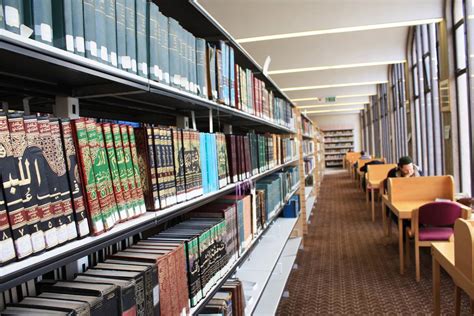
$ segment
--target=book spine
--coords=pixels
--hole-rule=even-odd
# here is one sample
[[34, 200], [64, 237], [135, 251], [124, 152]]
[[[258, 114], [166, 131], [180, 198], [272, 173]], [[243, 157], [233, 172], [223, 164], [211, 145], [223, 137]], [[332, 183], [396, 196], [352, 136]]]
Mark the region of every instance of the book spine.
[[3, 0], [0, 0], [0, 29], [5, 29], [5, 19], [4, 15]]
[[168, 206], [166, 202], [165, 181], [164, 172], [163, 149], [161, 135], [161, 129], [155, 126], [152, 130], [152, 139], [154, 155], [154, 163], [156, 179], [157, 190], [159, 203], [162, 209]]
[[[34, 251], [31, 238], [31, 228], [29, 224], [29, 220], [35, 210], [32, 209], [33, 205], [27, 204], [25, 207], [24, 202], [28, 202], [24, 193], [27, 188], [24, 186], [29, 184], [31, 176], [24, 172], [23, 168], [23, 164], [19, 164], [22, 160], [23, 153], [26, 148], [26, 139], [22, 143], [21, 129], [24, 132], [23, 126], [20, 130], [19, 124], [23, 125], [22, 121], [7, 119], [6, 115], [0, 115], [0, 139], [5, 153], [0, 160], [1, 162], [3, 187], [7, 204], [8, 213], [11, 225], [15, 247], [18, 259], [22, 259], [32, 254]], [[19, 173], [18, 167], [21, 167], [22, 174]]]
[[222, 49], [217, 49], [216, 52], [216, 79], [217, 97], [217, 101], [220, 103], [225, 103], [224, 85], [223, 70], [223, 54]]
[[159, 278], [160, 300], [160, 315], [173, 315], [172, 308], [172, 303], [171, 290], [172, 284], [171, 280], [174, 276], [169, 274], [169, 264], [167, 256], [161, 256], [157, 261], [158, 272]]
[[115, 67], [118, 67], [117, 46], [117, 37], [116, 14], [116, 0], [106, 0], [105, 5], [105, 10], [106, 32], [106, 44], [108, 51], [108, 63]]
[[106, 25], [105, 4], [105, 0], [95, 0], [95, 24], [96, 37], [98, 60], [104, 63], [108, 64], [108, 51], [106, 35], [107, 28]]
[[141, 186], [141, 182], [138, 164], [138, 154], [137, 154], [135, 138], [132, 126], [128, 126], [128, 130], [130, 147], [134, 177], [136, 186], [137, 198], [140, 211], [140, 215], [146, 212], [146, 209], [143, 195], [143, 191]]
[[149, 68], [149, 73], [150, 79], [161, 82], [163, 79], [162, 75], [163, 75], [159, 65], [159, 55], [161, 42], [160, 41], [159, 22], [158, 9], [157, 5], [152, 2], [147, 2], [148, 9], [147, 26], [148, 31], [147, 44], [149, 48], [148, 62]]
[[177, 202], [182, 202], [186, 200], [186, 192], [185, 181], [184, 176], [185, 178], [184, 157], [184, 151], [182, 139], [182, 130], [175, 128], [172, 131], [173, 139], [174, 161], [174, 171], [176, 182]]
[[170, 83], [170, 57], [169, 52], [170, 54], [169, 41], [169, 19], [160, 12], [158, 12], [159, 27], [160, 39], [159, 62], [160, 68], [162, 71], [162, 81], [169, 85]]
[[154, 128], [148, 127], [146, 130], [146, 137], [147, 135], [146, 143], [149, 163], [148, 163], [147, 167], [149, 171], [150, 178], [149, 185], [151, 185], [152, 195], [152, 199], [153, 207], [156, 211], [161, 208], [159, 193], [158, 186], [157, 171], [158, 169], [156, 164], [157, 162], [157, 156], [156, 158], [157, 153], [155, 149], [156, 148], [154, 140], [155, 136], [154, 135]]
[[16, 256], [14, 243], [12, 235], [11, 228], [6, 207], [6, 202], [3, 194], [3, 190], [0, 190], [0, 249], [2, 249], [2, 254], [0, 257], [0, 267], [10, 263], [15, 260]]
[[189, 91], [189, 87], [188, 68], [187, 57], [186, 30], [183, 29], [181, 25], [179, 25], [178, 33], [179, 47], [179, 60], [180, 76], [181, 80], [180, 85], [181, 89], [186, 90], [184, 91]]
[[193, 153], [193, 159], [194, 183], [196, 197], [202, 195], [202, 174], [200, 166], [200, 162], [199, 141], [199, 132], [195, 131], [193, 131], [192, 145], [193, 147], [192, 151]]
[[138, 155], [138, 161], [145, 201], [146, 206], [148, 210], [152, 210], [159, 209], [159, 203], [155, 205], [155, 195], [154, 188], [156, 184], [156, 178], [154, 162], [154, 154], [153, 147], [149, 149], [149, 142], [148, 138], [150, 138], [151, 128], [135, 128], [134, 130]]
[[173, 150], [173, 146], [171, 129], [167, 128], [163, 130], [166, 143], [166, 158], [167, 178], [168, 182], [167, 186], [168, 196], [169, 202], [168, 200], [168, 205], [173, 205], [177, 203], [176, 190], [176, 178], [174, 173]]
[[127, 176], [128, 181], [130, 189], [131, 199], [133, 206], [133, 215], [130, 217], [135, 217], [140, 216], [141, 212], [138, 192], [136, 187], [135, 178], [132, 159], [127, 125], [120, 125], [120, 132], [121, 136], [124, 155], [124, 160], [126, 164]]
[[169, 32], [168, 36], [169, 54], [169, 72], [171, 85], [177, 88], [181, 86], [180, 61], [180, 52], [179, 29], [180, 27], [177, 21], [172, 18], [168, 18], [169, 22]]
[[126, 16], [126, 58], [123, 59], [123, 63], [125, 67], [129, 72], [137, 74], [137, 55], [136, 32], [136, 5], [135, 0], [125, 0]]
[[137, 52], [137, 57], [138, 75], [148, 79], [148, 54], [147, 35], [147, 0], [136, 0], [136, 30]]
[[[48, 117], [38, 117], [37, 121], [40, 138], [40, 145], [45, 157], [45, 168], [47, 176], [46, 177], [49, 188], [50, 206], [50, 210], [53, 215], [56, 228], [56, 235], [50, 235], [52, 245], [61, 244], [68, 240], [67, 220], [65, 216], [63, 202], [62, 204], [61, 189], [59, 179], [58, 164], [57, 166], [56, 157], [55, 142], [51, 132], [51, 126]], [[56, 244], [55, 236], [57, 236], [57, 242]]]
[[4, 13], [5, 21], [5, 30], [18, 34], [20, 34], [20, 27], [22, 23], [22, 19], [23, 13], [21, 7], [20, 0], [3, 0]]
[[134, 203], [132, 198], [131, 189], [128, 177], [127, 169], [127, 165], [125, 159], [120, 128], [119, 124], [112, 124], [111, 127], [113, 138], [113, 142], [115, 150], [120, 181], [122, 194], [125, 202], [126, 211], [123, 215], [122, 220], [126, 220], [134, 216]]
[[25, 24], [33, 30], [33, 38], [38, 41], [42, 42], [46, 44], [53, 45], [53, 25], [52, 8], [51, 1], [31, 0], [23, 0], [24, 20]]
[[127, 37], [126, 39], [127, 30], [126, 23], [127, 25], [126, 10], [126, 0], [116, 0], [116, 28], [117, 44], [117, 48], [118, 68], [125, 70], [129, 69], [131, 65], [130, 58], [127, 54]]
[[73, 212], [72, 201], [71, 193], [69, 187], [69, 182], [67, 176], [67, 170], [64, 158], [63, 147], [62, 145], [60, 128], [58, 119], [50, 119], [50, 123], [51, 135], [54, 143], [55, 163], [54, 161], [61, 195], [61, 201], [63, 212], [65, 219], [67, 228], [68, 240], [72, 240], [77, 238], [77, 230]]
[[119, 171], [117, 160], [116, 152], [113, 139], [112, 128], [110, 123], [103, 123], [102, 126], [103, 134], [110, 172], [111, 179], [113, 191], [119, 218], [117, 219], [121, 222], [125, 221], [128, 217], [127, 212], [127, 205], [123, 195], [123, 193]]
[[78, 169], [79, 169], [78, 158], [76, 153], [76, 149], [74, 145], [74, 140], [72, 132], [71, 122], [67, 119], [63, 119], [61, 122], [61, 131], [66, 165], [69, 184], [69, 188], [71, 192], [73, 200], [73, 208], [75, 216], [76, 226], [80, 238], [87, 236], [90, 232], [89, 227], [89, 221], [85, 207], [84, 195]]
[[200, 133], [200, 151], [201, 155], [205, 155], [206, 159], [202, 159], [201, 162], [201, 169], [203, 174], [202, 181], [203, 192], [204, 194], [209, 193], [211, 189], [209, 188], [210, 180], [210, 174], [209, 176], [210, 171], [207, 169], [209, 158], [207, 151], [208, 143], [208, 138], [206, 133]]
[[85, 56], [90, 59], [97, 60], [98, 56], [98, 50], [96, 36], [96, 19], [95, 0], [83, 0], [84, 27], [84, 32], [86, 48], [85, 51]]
[[109, 196], [108, 197], [107, 179], [104, 168], [104, 163], [106, 158], [103, 151], [101, 149], [99, 143], [97, 129], [95, 121], [91, 119], [87, 119], [85, 125], [90, 152], [90, 157], [97, 190], [98, 200], [103, 217], [103, 222], [106, 230], [111, 229], [114, 225], [114, 216], [111, 208]]
[[54, 46], [68, 51], [74, 53], [75, 49], [74, 48], [73, 23], [72, 10], [72, 0], [63, 0], [59, 1], [51, 1], [52, 9], [52, 15], [53, 37], [53, 42]]
[[216, 71], [216, 63], [215, 48], [209, 43], [207, 43], [206, 61], [206, 65], [207, 73], [206, 73], [208, 84], [208, 98], [211, 100], [217, 100]]
[[72, 10], [73, 39], [74, 53], [84, 57], [86, 51], [85, 47], [84, 32], [84, 9], [82, 0], [71, 0]]
[[74, 120], [72, 125], [75, 144], [78, 151], [79, 167], [78, 169], [81, 176], [82, 188], [85, 193], [86, 206], [90, 219], [91, 230], [93, 235], [99, 235], [105, 231], [104, 222], [104, 216], [101, 211], [95, 177], [91, 157], [91, 149], [89, 145], [85, 118]]

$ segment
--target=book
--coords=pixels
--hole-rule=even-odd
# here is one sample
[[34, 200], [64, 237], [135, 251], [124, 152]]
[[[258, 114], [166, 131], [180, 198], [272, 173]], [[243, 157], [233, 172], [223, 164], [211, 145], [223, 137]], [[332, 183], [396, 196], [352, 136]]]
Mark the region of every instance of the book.
[[105, 148], [107, 155], [113, 192], [113, 198], [111, 197], [112, 200], [115, 201], [118, 218], [116, 221], [122, 222], [128, 219], [127, 208], [127, 203], [123, 196], [123, 192], [117, 159], [116, 150], [114, 144], [114, 136], [112, 132], [112, 127], [110, 123], [102, 123], [102, 129]]
[[116, 15], [117, 17], [116, 9], [117, 5], [116, 4], [116, 0], [105, 0], [105, 8], [106, 40], [105, 39], [107, 50], [107, 54], [108, 63], [114, 67], [118, 67], [117, 38]]
[[147, 15], [148, 17], [147, 8], [147, 0], [135, 0], [136, 10], [136, 39], [137, 57], [137, 61], [138, 75], [148, 79], [148, 51], [149, 47], [147, 44], [148, 31], [147, 26]]
[[85, 47], [85, 56], [90, 59], [94, 60], [98, 60], [98, 48], [96, 36], [96, 17], [95, 0], [83, 0], [84, 29]]
[[183, 137], [183, 130], [176, 128], [171, 128], [173, 142], [174, 170], [176, 185], [176, 191], [177, 203], [182, 202], [186, 200], [186, 195], [185, 172], [184, 154]]
[[52, 32], [53, 42], [54, 46], [65, 50], [73, 53], [75, 52], [74, 43], [73, 16], [72, 0], [60, 0], [58, 1], [51, 1], [52, 9]]
[[59, 186], [60, 192], [61, 203], [67, 229], [67, 236], [68, 240], [73, 240], [77, 238], [77, 231], [76, 224], [73, 212], [72, 200], [67, 173], [66, 163], [65, 163], [63, 147], [59, 122], [58, 118], [50, 118], [50, 127], [52, 140], [54, 143], [53, 151], [54, 157], [54, 171], [56, 175]]
[[180, 27], [179, 23], [173, 18], [168, 18], [168, 37], [169, 59], [169, 68], [170, 82], [173, 87], [180, 88], [181, 86], [180, 60], [180, 49], [181, 51], [179, 35]]
[[130, 148], [132, 163], [132, 168], [134, 176], [136, 188], [138, 205], [139, 205], [140, 214], [146, 213], [146, 210], [141, 182], [138, 164], [138, 156], [136, 148], [135, 136], [133, 130], [132, 126], [128, 125], [127, 128], [129, 139]]
[[10, 222], [8, 216], [5, 199], [3, 194], [3, 190], [0, 190], [0, 232], [1, 236], [0, 241], [0, 247], [2, 250], [2, 256], [0, 256], [0, 266], [4, 266], [14, 261], [16, 258], [15, 248], [11, 230]]
[[207, 89], [208, 85], [206, 73], [207, 64], [206, 57], [206, 41], [201, 38], [196, 38], [195, 42], [196, 52], [195, 56], [196, 62], [196, 74], [197, 94], [204, 97], [207, 97], [208, 93]]
[[28, 141], [25, 130], [22, 114], [18, 113], [8, 115], [8, 126], [10, 133], [11, 142], [13, 147], [13, 155], [19, 177], [18, 181], [27, 226], [29, 231], [32, 249], [33, 253], [42, 252], [45, 248], [44, 232], [40, 224], [41, 215], [39, 212], [37, 194], [38, 188], [36, 178], [34, 179], [33, 161], [28, 146]]
[[147, 2], [148, 9], [147, 10], [148, 15], [146, 21], [147, 19], [147, 29], [149, 30], [147, 40], [147, 44], [149, 48], [149, 76], [152, 80], [161, 82], [163, 79], [163, 71], [160, 66], [159, 59], [159, 54], [161, 49], [161, 45], [159, 17], [159, 11], [158, 7], [155, 3], [151, 2]]
[[[42, 42], [49, 45], [53, 45], [53, 25], [52, 6], [51, 1], [31, 0], [23, 0], [23, 4], [22, 4], [24, 16], [24, 24], [32, 30], [34, 31], [32, 35], [35, 40]], [[20, 32], [21, 34], [21, 27]]]
[[130, 187], [131, 199], [132, 204], [133, 202], [133, 213], [130, 218], [136, 217], [140, 215], [141, 211], [139, 191], [137, 189], [132, 158], [131, 150], [128, 132], [128, 126], [123, 124], [119, 126], [120, 130], [120, 133], [122, 141], [122, 145], [124, 156], [124, 160], [126, 168], [128, 182]]
[[207, 93], [210, 100], [216, 101], [218, 97], [218, 84], [217, 80], [216, 61], [216, 49], [214, 45], [210, 43], [207, 43], [206, 50], [206, 57], [207, 71], [206, 75], [208, 83], [208, 91]]
[[85, 207], [84, 193], [79, 172], [79, 162], [75, 147], [71, 123], [69, 119], [61, 119], [61, 132], [64, 151], [64, 155], [66, 164], [68, 181], [73, 201], [72, 202], [77, 230], [79, 237], [85, 237], [90, 233], [88, 216]]
[[159, 54], [158, 59], [160, 67], [160, 70], [162, 70], [162, 81], [166, 84], [170, 85], [170, 73], [169, 38], [169, 18], [164, 15], [160, 12], [158, 12], [159, 32], [160, 33], [159, 40], [160, 45], [159, 50]]
[[105, 231], [103, 215], [100, 207], [95, 176], [90, 153], [91, 149], [89, 146], [86, 125], [86, 119], [83, 118], [72, 121], [73, 134], [75, 144], [78, 154], [79, 166], [78, 170], [80, 175], [80, 179], [82, 179], [82, 188], [85, 193], [86, 209], [89, 215], [90, 221], [91, 231], [93, 235], [99, 235]]
[[131, 67], [131, 63], [130, 58], [127, 54], [127, 42], [126, 37], [127, 31], [126, 26], [127, 22], [126, 13], [126, 0], [116, 0], [116, 17], [115, 19], [116, 23], [117, 53], [118, 68], [125, 70], [129, 69]]
[[[49, 298], [30, 297], [26, 297], [17, 304], [19, 305], [38, 309], [37, 313], [42, 315], [42, 311], [45, 307], [46, 310], [51, 309], [61, 311], [65, 311], [73, 315], [86, 315], [90, 313], [90, 308], [88, 303], [77, 301], [66, 301]], [[47, 313], [44, 310], [43, 313]]]
[[160, 202], [158, 194], [158, 188], [155, 165], [155, 150], [153, 140], [153, 136], [152, 127], [134, 128], [138, 157], [138, 162], [144, 195], [146, 207], [149, 210], [156, 210], [160, 209]]
[[127, 164], [125, 160], [125, 157], [120, 129], [120, 126], [117, 124], [112, 124], [111, 127], [113, 139], [113, 143], [115, 150], [117, 165], [121, 187], [122, 194], [125, 202], [126, 213], [124, 213], [124, 220], [131, 218], [135, 216], [135, 202], [132, 198], [131, 187], [131, 183], [129, 182]]
[[90, 316], [100, 316], [102, 312], [102, 308], [101, 301], [97, 296], [80, 295], [69, 294], [61, 293], [43, 292], [37, 296], [43, 298], [49, 298], [67, 301], [78, 301], [87, 303], [89, 306]]
[[5, 21], [3, 5], [3, 0], [0, 0], [0, 29], [5, 29]]
[[122, 59], [122, 66], [128, 71], [132, 73], [137, 73], [137, 62], [136, 25], [136, 13], [135, 0], [125, 0], [125, 6], [126, 14], [125, 12], [126, 22], [126, 34], [125, 32], [126, 40], [126, 55]]
[[95, 23], [96, 39], [98, 59], [101, 62], [107, 64], [109, 63], [108, 56], [107, 38], [107, 33], [106, 12], [105, 14], [106, 9], [106, 5], [105, 0], [95, 0]]
[[74, 45], [74, 52], [80, 56], [84, 56], [86, 48], [85, 49], [84, 26], [84, 9], [82, 0], [71, 0], [72, 14], [73, 33]]

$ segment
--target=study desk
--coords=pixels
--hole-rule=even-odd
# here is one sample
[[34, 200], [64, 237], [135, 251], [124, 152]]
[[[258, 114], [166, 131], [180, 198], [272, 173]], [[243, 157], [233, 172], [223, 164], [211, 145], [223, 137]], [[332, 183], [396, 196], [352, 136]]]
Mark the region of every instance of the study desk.
[[369, 189], [370, 191], [371, 198], [371, 202], [372, 222], [376, 221], [375, 220], [375, 190], [379, 190], [379, 195], [381, 195], [381, 194], [380, 190], [384, 180], [370, 180], [366, 179], [367, 183], [366, 184], [366, 201], [368, 201]]
[[455, 247], [454, 242], [433, 242], [431, 247], [433, 276], [433, 294], [434, 314], [435, 316], [440, 315], [440, 265], [451, 277], [455, 285], [455, 315], [460, 315], [460, 289], [464, 290], [472, 300], [474, 297], [474, 283], [467, 278], [455, 265]]
[[400, 274], [404, 275], [404, 267], [405, 269], [404, 260], [404, 246], [403, 237], [405, 232], [403, 230], [403, 220], [405, 219], [411, 221], [412, 213], [415, 210], [426, 203], [433, 202], [433, 200], [424, 200], [414, 201], [400, 202], [402, 201], [391, 203], [388, 198], [388, 195], [384, 194], [382, 197], [382, 216], [383, 220], [384, 228], [387, 227], [387, 235], [390, 236], [391, 234], [391, 225], [389, 217], [386, 223], [386, 207], [388, 207], [398, 218], [399, 251], [400, 265]]

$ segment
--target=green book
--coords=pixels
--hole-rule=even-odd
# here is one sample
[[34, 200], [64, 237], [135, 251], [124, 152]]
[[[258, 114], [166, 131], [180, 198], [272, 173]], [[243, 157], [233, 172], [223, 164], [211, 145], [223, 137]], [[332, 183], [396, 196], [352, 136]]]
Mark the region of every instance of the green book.
[[72, 6], [72, 21], [73, 27], [74, 49], [75, 53], [81, 56], [85, 56], [85, 50], [84, 27], [84, 15], [83, 0], [71, 0]]
[[148, 78], [148, 57], [147, 34], [147, 5], [146, 0], [136, 0], [136, 27], [137, 57], [138, 75], [145, 78]]
[[124, 159], [126, 164], [127, 172], [127, 177], [129, 182], [131, 193], [131, 198], [133, 202], [134, 217], [139, 216], [141, 213], [138, 193], [137, 188], [135, 181], [134, 169], [133, 165], [128, 132], [128, 127], [125, 125], [120, 125], [120, 130], [122, 138], [123, 147], [124, 153]]
[[130, 62], [127, 63], [128, 59], [127, 60], [126, 41], [126, 0], [116, 0], [116, 28], [117, 44], [118, 66], [119, 68], [124, 70], [128, 69], [127, 66], [129, 66]]
[[158, 53], [160, 49], [160, 38], [158, 14], [158, 7], [153, 2], [148, 2], [148, 8], [147, 29], [149, 30], [148, 37], [149, 57], [148, 61], [149, 69], [150, 79], [157, 81], [162, 81], [162, 72], [160, 73]]
[[179, 26], [178, 34], [179, 44], [180, 45], [179, 56], [181, 81], [180, 85], [182, 90], [189, 91], [188, 65], [187, 52], [188, 54], [187, 41], [187, 31], [181, 26]]
[[85, 55], [88, 59], [97, 60], [98, 58], [98, 50], [96, 38], [96, 19], [95, 0], [83, 0], [84, 27], [84, 32], [86, 48]]
[[134, 177], [136, 185], [137, 199], [140, 210], [140, 214], [146, 213], [146, 208], [144, 198], [142, 187], [141, 185], [142, 183], [140, 176], [138, 161], [138, 157], [134, 132], [132, 126], [128, 126], [128, 130], [130, 147]]
[[135, 0], [125, 0], [126, 16], [126, 57], [123, 61], [125, 67], [128, 71], [133, 73], [137, 73], [137, 55], [136, 32], [136, 13]]
[[106, 32], [106, 44], [108, 51], [108, 63], [114, 67], [118, 67], [117, 48], [117, 44], [116, 11], [116, 0], [106, 0], [105, 5]]
[[3, 9], [3, 0], [0, 0], [0, 29], [5, 29], [4, 10]]
[[104, 63], [108, 63], [108, 49], [107, 44], [106, 33], [107, 29], [106, 28], [105, 4], [105, 0], [95, 0], [95, 17], [96, 37], [98, 60]]
[[3, 0], [4, 15], [5, 23], [5, 29], [16, 34], [20, 34], [20, 26], [23, 21], [23, 10], [22, 12], [23, 6], [21, 0]]
[[172, 86], [177, 88], [181, 87], [180, 61], [180, 48], [179, 31], [180, 27], [177, 21], [172, 18], [168, 18], [169, 22], [169, 38], [168, 42], [169, 50], [169, 69], [170, 81]]
[[195, 56], [196, 76], [197, 94], [201, 96], [206, 96], [207, 94], [206, 66], [206, 44], [205, 40], [200, 38], [196, 38], [195, 45]]
[[75, 51], [74, 44], [73, 25], [73, 21], [72, 0], [52, 0], [53, 24], [53, 42], [54, 46], [68, 51], [74, 53]]
[[170, 83], [170, 69], [169, 65], [170, 61], [169, 52], [169, 18], [165, 16], [160, 12], [158, 12], [159, 30], [160, 34], [159, 39], [160, 44], [158, 56], [160, 69], [162, 72], [162, 81], [169, 85]]
[[51, 1], [35, 0], [23, 0], [24, 19], [25, 25], [33, 30], [33, 38], [38, 41], [51, 45], [53, 45], [53, 24], [52, 9], [52, 5]]

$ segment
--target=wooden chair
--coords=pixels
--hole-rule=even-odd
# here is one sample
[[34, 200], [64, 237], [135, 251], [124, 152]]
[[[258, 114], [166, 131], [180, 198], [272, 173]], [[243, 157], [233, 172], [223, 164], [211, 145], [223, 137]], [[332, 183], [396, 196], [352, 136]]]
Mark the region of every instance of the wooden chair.
[[[455, 266], [465, 277], [464, 282], [471, 282], [466, 285], [471, 287], [474, 282], [474, 222], [464, 219], [459, 219], [455, 221], [454, 230], [454, 262]], [[460, 284], [455, 284], [455, 315], [460, 315], [461, 291], [459, 286]], [[474, 306], [473, 297], [470, 297], [471, 301], [471, 314], [474, 314]]]
[[377, 190], [380, 197], [383, 192], [383, 183], [387, 176], [388, 172], [392, 169], [396, 167], [396, 164], [381, 164], [379, 165], [367, 165], [366, 182], [366, 202], [368, 205], [369, 199], [369, 191], [371, 195], [371, 201], [372, 221], [375, 222], [375, 191]]
[[452, 240], [454, 231], [453, 226], [456, 220], [456, 219], [467, 216], [463, 211], [460, 204], [448, 201], [443, 201], [441, 202], [434, 202], [428, 203], [415, 210], [412, 215], [411, 226], [406, 231], [406, 241], [407, 259], [409, 258], [410, 238], [414, 238], [416, 275], [416, 281], [420, 282], [420, 268], [419, 247], [431, 247], [431, 243], [435, 241], [448, 241]]

